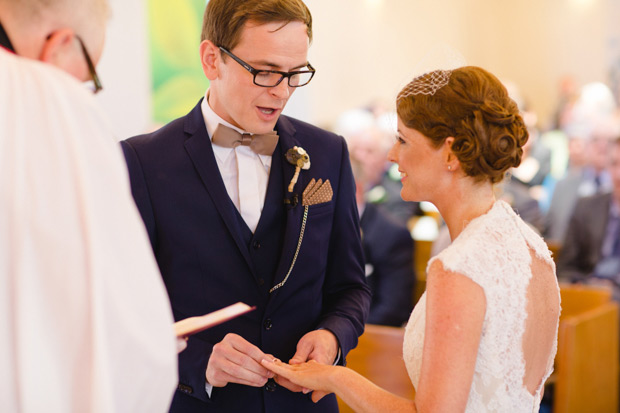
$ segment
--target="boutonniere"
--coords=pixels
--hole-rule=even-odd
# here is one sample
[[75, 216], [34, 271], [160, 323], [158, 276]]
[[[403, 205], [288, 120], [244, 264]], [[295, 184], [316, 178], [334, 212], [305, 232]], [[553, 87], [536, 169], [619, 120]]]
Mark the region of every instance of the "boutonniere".
[[310, 167], [310, 158], [307, 152], [303, 148], [295, 146], [286, 152], [286, 157], [287, 161], [295, 167], [295, 172], [288, 187], [288, 192], [292, 192], [294, 186], [297, 182], [301, 169], [308, 170]]
[[[312, 179], [304, 191], [302, 203], [304, 207], [303, 217], [296, 249], [290, 267], [283, 280], [271, 288], [269, 292], [271, 293], [280, 288], [287, 282], [296, 262], [302, 243], [308, 217], [309, 206], [330, 201], [333, 195], [333, 191], [329, 179], [323, 180], [318, 180]], [[291, 180], [287, 191], [291, 193], [298, 179], [301, 169], [309, 170], [310, 166], [310, 158], [306, 151], [300, 147], [295, 146], [286, 152], [286, 158], [289, 163], [295, 166], [295, 173]], [[293, 197], [295, 201], [294, 204], [297, 205], [297, 194]]]

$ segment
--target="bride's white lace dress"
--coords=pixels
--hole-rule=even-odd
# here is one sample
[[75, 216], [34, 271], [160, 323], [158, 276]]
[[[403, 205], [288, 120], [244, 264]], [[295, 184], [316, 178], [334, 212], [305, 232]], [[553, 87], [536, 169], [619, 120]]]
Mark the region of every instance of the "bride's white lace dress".
[[[430, 260], [429, 265], [437, 258], [441, 261], [445, 269], [463, 274], [481, 286], [486, 296], [487, 306], [472, 384], [467, 405], [466, 412], [539, 412], [541, 386], [533, 396], [524, 385], [525, 363], [522, 348], [522, 338], [525, 332], [527, 287], [532, 276], [530, 247], [536, 255], [555, 268], [545, 242], [519, 218], [508, 204], [498, 200], [488, 213], [471, 221], [449, 247]], [[406, 329], [402, 355], [414, 387], [418, 388], [423, 349], [426, 306], [426, 293], [419, 301], [412, 313]], [[557, 348], [557, 340], [550, 355], [543, 383], [553, 370], [553, 362]]]

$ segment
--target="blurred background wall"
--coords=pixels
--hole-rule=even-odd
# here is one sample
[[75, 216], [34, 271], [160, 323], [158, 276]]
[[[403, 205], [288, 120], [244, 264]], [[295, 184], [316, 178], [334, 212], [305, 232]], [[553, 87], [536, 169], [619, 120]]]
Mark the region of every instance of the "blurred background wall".
[[[314, 19], [314, 41], [308, 58], [318, 71], [310, 86], [297, 91], [289, 103], [287, 113], [329, 129], [342, 111], [379, 101], [391, 106], [398, 90], [411, 79], [415, 67], [439, 44], [448, 45], [463, 55], [467, 63], [487, 68], [499, 77], [516, 83], [531, 109], [536, 112], [543, 128], [551, 122], [558, 100], [560, 84], [569, 75], [577, 86], [599, 80], [617, 90], [615, 83], [620, 57], [620, 4], [617, 0], [522, 0], [518, 1], [490, 0], [306, 0]], [[163, 28], [153, 27], [152, 0], [110, 0], [113, 11], [110, 21], [106, 48], [100, 66], [105, 89], [99, 98], [110, 117], [119, 139], [149, 130], [166, 120], [153, 118], [153, 74], [150, 55], [154, 36], [165, 32]], [[168, 89], [161, 101], [170, 102], [183, 99], [182, 114], [187, 113], [204, 93], [203, 87], [189, 82], [181, 83]], [[203, 15], [195, 11], [162, 17], [158, 21], [177, 29], [172, 36], [190, 27], [199, 27]], [[161, 36], [193, 56], [182, 60], [186, 66], [200, 67], [197, 47], [199, 39], [185, 43], [181, 37]], [[196, 4], [205, 0], [185, 0]], [[172, 16], [183, 21], [171, 21]]]

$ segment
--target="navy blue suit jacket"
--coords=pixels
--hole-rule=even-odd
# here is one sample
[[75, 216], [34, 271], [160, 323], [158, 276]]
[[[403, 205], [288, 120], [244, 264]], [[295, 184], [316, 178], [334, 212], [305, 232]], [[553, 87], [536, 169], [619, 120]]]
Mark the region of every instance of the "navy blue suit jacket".
[[[251, 234], [228, 195], [217, 165], [199, 104], [187, 115], [174, 121], [153, 133], [135, 137], [121, 143], [130, 173], [132, 192], [145, 224], [169, 295], [176, 320], [204, 314], [240, 301], [256, 307], [255, 311], [190, 337], [187, 349], [179, 355], [179, 388], [175, 394], [171, 410], [182, 412], [232, 411], [273, 412], [338, 411], [333, 394], [314, 405], [306, 394], [291, 392], [271, 382], [262, 388], [230, 384], [222, 388], [214, 388], [210, 399], [205, 391], [205, 371], [213, 346], [222, 340], [227, 333], [236, 333], [264, 351], [286, 361], [295, 354], [297, 341], [310, 330], [325, 328], [335, 333], [344, 357], [356, 345], [368, 313], [370, 294], [365, 282], [358, 215], [354, 194], [355, 188], [346, 145], [342, 138], [298, 120], [281, 116], [275, 128], [279, 135], [279, 143], [274, 153], [264, 208], [256, 232]], [[303, 190], [312, 178], [330, 181], [334, 193], [332, 201], [309, 207], [303, 240], [294, 267], [285, 285], [269, 294], [269, 289], [284, 279], [294, 258], [304, 214], [301, 198]], [[285, 160], [284, 153], [294, 146], [303, 147], [310, 155], [311, 168], [302, 171], [291, 195], [286, 189], [296, 169]], [[265, 225], [269, 218], [282, 224], [275, 231]], [[290, 204], [283, 207], [285, 196]]]

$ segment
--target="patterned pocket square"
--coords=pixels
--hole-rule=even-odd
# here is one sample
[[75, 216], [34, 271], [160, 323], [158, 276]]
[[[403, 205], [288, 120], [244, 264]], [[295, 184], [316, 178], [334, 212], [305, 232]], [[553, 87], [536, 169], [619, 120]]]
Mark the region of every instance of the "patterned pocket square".
[[333, 196], [333, 191], [328, 178], [324, 183], [322, 179], [320, 179], [317, 181], [313, 178], [307, 186], [302, 195], [302, 205], [305, 206], [314, 205], [331, 201]]

